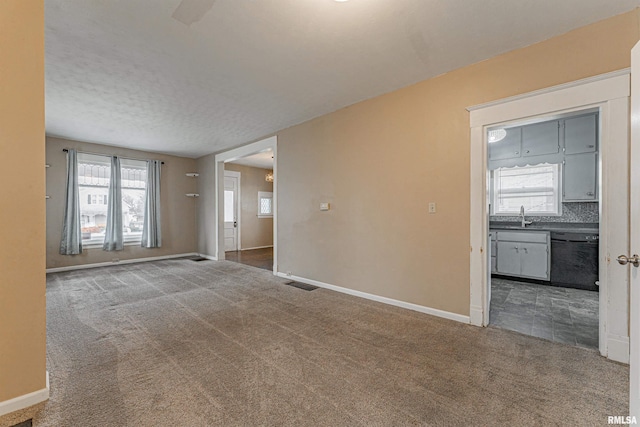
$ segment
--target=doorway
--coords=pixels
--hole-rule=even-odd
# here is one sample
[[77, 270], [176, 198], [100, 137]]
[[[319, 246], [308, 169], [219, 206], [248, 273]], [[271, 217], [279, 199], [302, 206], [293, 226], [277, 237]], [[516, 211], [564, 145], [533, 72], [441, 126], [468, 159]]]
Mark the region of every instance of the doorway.
[[[215, 211], [216, 225], [215, 251], [217, 260], [234, 260], [250, 265], [271, 270], [275, 274], [277, 270], [277, 220], [278, 216], [277, 203], [277, 137], [273, 136], [257, 142], [215, 155], [216, 196], [217, 206]], [[225, 224], [225, 165], [231, 168], [238, 166], [256, 166], [245, 163], [267, 157], [273, 170], [260, 176], [263, 181], [270, 180], [272, 184], [272, 191], [257, 191], [255, 195], [249, 194], [249, 198], [243, 197], [244, 193], [241, 189], [236, 199], [239, 204], [237, 214], [238, 235], [236, 245], [236, 249], [226, 253]], [[241, 215], [246, 198], [246, 204], [257, 210], [251, 214], [251, 219], [256, 219], [263, 224], [267, 222], [271, 224], [271, 244], [242, 243], [247, 240], [242, 236], [251, 237], [252, 233], [242, 231], [244, 223], [249, 222], [248, 215]], [[248, 175], [245, 179], [240, 172], [239, 186], [248, 181]]]
[[564, 344], [598, 350], [599, 338], [599, 224], [600, 200], [599, 188], [600, 118], [598, 108], [529, 119], [524, 122], [493, 126], [487, 130], [489, 209], [489, 252], [491, 263], [489, 325]]
[[[267, 150], [225, 163], [225, 239], [227, 234], [235, 230], [237, 234], [237, 241], [235, 246], [225, 246], [225, 256], [227, 260], [269, 270], [273, 270], [273, 190], [274, 186], [273, 163], [273, 150]], [[232, 217], [231, 201], [226, 200], [231, 198], [233, 193], [228, 190], [229, 184], [228, 177], [231, 173], [236, 178], [239, 186], [236, 192], [237, 196], [235, 200], [236, 212]], [[227, 222], [228, 217], [232, 223]]]
[[489, 184], [487, 131], [498, 125], [509, 125], [553, 115], [576, 114], [581, 111], [593, 109], [598, 111], [600, 119], [601, 150], [599, 160], [599, 192], [602, 202], [599, 209], [600, 216], [598, 257], [600, 266], [598, 303], [599, 323], [599, 350], [602, 355], [617, 361], [629, 363], [628, 302], [628, 275], [613, 267], [609, 261], [611, 253], [623, 253], [628, 247], [628, 179], [629, 71], [623, 70], [507, 99], [469, 108], [471, 133], [471, 212], [470, 317], [472, 325], [489, 326], [491, 303], [490, 205], [491, 199]]

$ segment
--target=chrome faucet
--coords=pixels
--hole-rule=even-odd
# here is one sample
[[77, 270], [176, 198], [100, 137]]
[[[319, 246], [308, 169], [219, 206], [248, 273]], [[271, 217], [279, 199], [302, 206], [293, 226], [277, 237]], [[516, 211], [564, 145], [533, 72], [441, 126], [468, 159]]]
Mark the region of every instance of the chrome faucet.
[[526, 221], [525, 218], [525, 210], [523, 205], [522, 204], [520, 211], [519, 217], [521, 217], [521, 224], [522, 228], [524, 228], [528, 225], [532, 224], [532, 221]]

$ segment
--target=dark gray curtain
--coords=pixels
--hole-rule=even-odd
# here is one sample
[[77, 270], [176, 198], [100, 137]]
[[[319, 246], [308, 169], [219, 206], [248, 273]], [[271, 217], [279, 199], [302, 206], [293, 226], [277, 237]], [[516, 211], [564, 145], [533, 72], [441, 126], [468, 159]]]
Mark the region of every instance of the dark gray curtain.
[[162, 242], [161, 225], [160, 191], [161, 169], [161, 162], [156, 160], [150, 160], [147, 164], [147, 175], [145, 205], [145, 211], [141, 246], [147, 248], [161, 247]]
[[121, 174], [120, 159], [114, 155], [111, 159], [111, 173], [109, 187], [108, 200], [107, 223], [105, 233], [105, 239], [103, 245], [103, 250], [108, 251], [114, 251], [123, 250], [124, 242], [122, 220], [122, 202], [121, 179]]
[[69, 149], [67, 153], [67, 170], [66, 185], [65, 202], [63, 216], [62, 236], [60, 246], [60, 254], [67, 255], [74, 255], [82, 253], [81, 224], [79, 202], [78, 173], [77, 151], [74, 149]]

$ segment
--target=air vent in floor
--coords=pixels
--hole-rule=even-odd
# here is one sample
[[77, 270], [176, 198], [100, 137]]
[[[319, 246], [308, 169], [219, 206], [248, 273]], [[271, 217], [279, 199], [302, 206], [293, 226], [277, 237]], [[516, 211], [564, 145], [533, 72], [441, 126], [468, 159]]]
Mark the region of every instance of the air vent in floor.
[[198, 262], [202, 261], [206, 261], [209, 259], [202, 257], [192, 257], [194, 258], [189, 258], [190, 260]]
[[285, 283], [285, 285], [294, 287], [307, 291], [311, 291], [319, 288], [316, 286], [311, 285], [303, 283], [293, 281], [291, 282]]

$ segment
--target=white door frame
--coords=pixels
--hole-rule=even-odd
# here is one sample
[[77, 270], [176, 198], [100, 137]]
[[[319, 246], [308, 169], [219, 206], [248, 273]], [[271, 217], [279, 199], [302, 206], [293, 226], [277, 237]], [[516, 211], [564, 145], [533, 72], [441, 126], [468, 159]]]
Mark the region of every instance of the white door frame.
[[[631, 84], [632, 88], [631, 105], [631, 168], [630, 174], [631, 189], [630, 194], [631, 198], [630, 245], [630, 252], [621, 254], [629, 256], [640, 253], [639, 241], [640, 243], [640, 229], [637, 214], [640, 210], [640, 171], [638, 167], [640, 160], [640, 41], [632, 48], [631, 59]], [[629, 266], [631, 276], [630, 295], [630, 347], [629, 412], [630, 416], [640, 417], [640, 309], [638, 305], [640, 301], [640, 286], [640, 269]]]
[[[224, 170], [224, 175], [225, 177], [229, 176], [237, 179], [237, 189], [234, 202], [235, 204], [236, 224], [236, 251], [241, 249], [241, 184], [241, 173], [236, 171]], [[224, 225], [224, 213], [223, 215], [222, 221]], [[223, 192], [224, 190], [224, 180], [223, 182]], [[224, 201], [224, 194], [223, 199]]]
[[215, 192], [215, 198], [217, 205], [215, 212], [216, 233], [215, 246], [216, 260], [225, 260], [224, 241], [224, 163], [229, 162], [257, 153], [272, 150], [273, 154], [273, 172], [274, 176], [273, 197], [272, 201], [273, 205], [273, 269], [274, 275], [277, 271], [277, 219], [278, 215], [277, 194], [278, 181], [277, 174], [277, 136], [273, 136], [268, 138], [215, 155], [215, 175], [216, 179]]
[[487, 298], [490, 288], [487, 251], [488, 227], [487, 172], [487, 157], [486, 130], [493, 125], [597, 107], [600, 112], [600, 205], [600, 249], [599, 253], [600, 273], [600, 353], [608, 358], [625, 363], [629, 362], [628, 296], [629, 270], [617, 268], [611, 263], [617, 254], [627, 252], [629, 245], [628, 223], [629, 213], [629, 109], [630, 81], [629, 70], [626, 69], [486, 104], [470, 107], [470, 182], [471, 186], [470, 207], [470, 323], [479, 326], [487, 326], [489, 314]]

